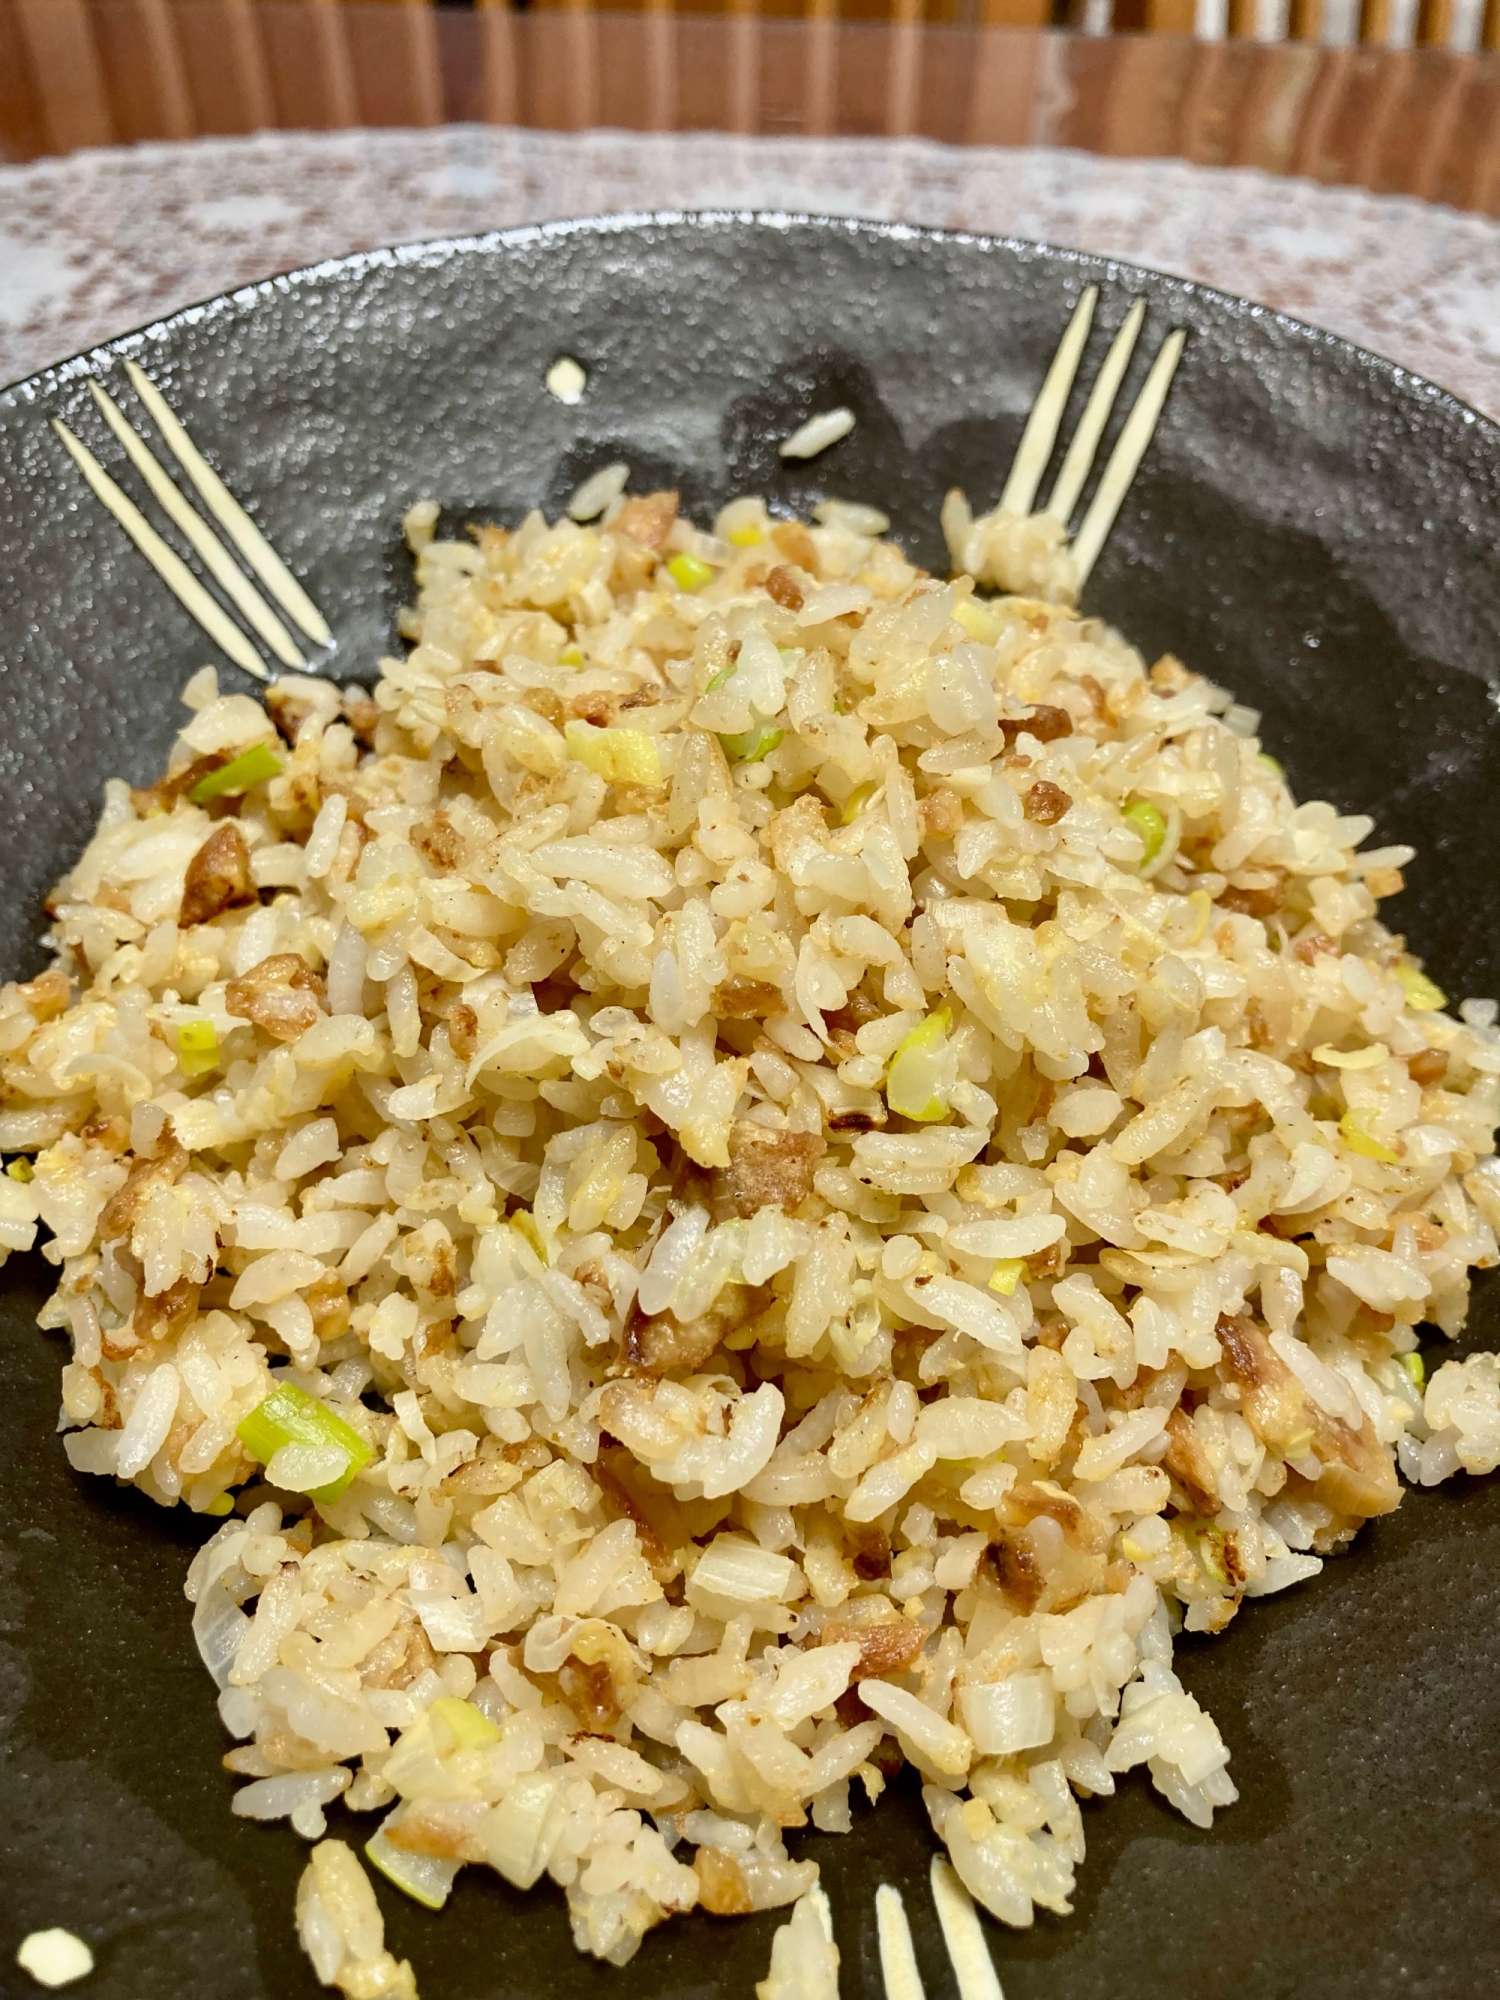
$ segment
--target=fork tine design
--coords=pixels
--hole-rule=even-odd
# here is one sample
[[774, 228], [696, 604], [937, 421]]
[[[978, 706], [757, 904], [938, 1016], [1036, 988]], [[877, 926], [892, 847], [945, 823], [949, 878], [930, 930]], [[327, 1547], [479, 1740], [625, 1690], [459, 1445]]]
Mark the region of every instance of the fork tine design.
[[174, 595], [232, 661], [261, 680], [270, 679], [266, 668], [243, 634], [87, 448], [59, 418], [52, 425], [93, 492], [122, 527]]
[[998, 508], [1003, 514], [1028, 515], [1045, 467], [1054, 447], [1061, 419], [1089, 332], [1099, 288], [1091, 285], [1082, 293], [1052, 361], [1041, 390], [1030, 413]]
[[320, 645], [330, 644], [333, 634], [309, 596], [200, 452], [154, 383], [134, 361], [125, 362], [130, 380], [168, 445], [210, 509], [221, 522], [252, 569], [311, 640]]
[[158, 503], [187, 538], [212, 575], [282, 664], [294, 670], [306, 664], [283, 624], [233, 562], [227, 552], [131, 428], [117, 406], [96, 381], [90, 380], [89, 388], [108, 425], [147, 484]]
[[947, 1858], [934, 1854], [930, 1869], [930, 1887], [948, 1955], [957, 1981], [960, 2000], [1005, 2000], [973, 1902]]
[[[945, 1856], [933, 1855], [930, 1870], [930, 1891], [961, 2000], [1004, 2000], [1000, 1982], [971, 1897]], [[891, 1885], [880, 1885], [875, 1896], [877, 1945], [886, 2000], [924, 2000], [925, 1989], [918, 1969], [910, 1926], [901, 1892]]]
[[1118, 439], [1073, 545], [1082, 587], [1112, 527], [1126, 493], [1153, 436], [1185, 342], [1185, 330], [1175, 328], [1165, 340]]
[[[1071, 547], [1081, 588], [1093, 568], [1156, 428], [1187, 336], [1179, 327], [1167, 334], [1113, 448]], [[1058, 437], [1066, 405], [1076, 379], [1097, 304], [1098, 287], [1090, 285], [1080, 296], [1030, 413], [998, 507], [1003, 514], [1029, 514]], [[1146, 300], [1137, 297], [1117, 331], [1090, 394], [1043, 512], [1066, 525], [1071, 518], [1088, 478], [1145, 320]]]
[[[236, 562], [230, 550], [190, 502], [102, 386], [91, 378], [88, 385], [96, 406], [152, 496], [249, 627], [283, 667], [300, 670], [307, 664], [286, 623]], [[310, 598], [200, 452], [155, 385], [134, 362], [126, 362], [131, 381], [175, 459], [196, 489], [207, 511], [276, 604], [313, 642], [330, 643], [332, 634]], [[261, 680], [271, 678], [264, 661], [241, 628], [66, 423], [55, 418], [52, 425], [89, 486], [184, 607], [232, 662]]]

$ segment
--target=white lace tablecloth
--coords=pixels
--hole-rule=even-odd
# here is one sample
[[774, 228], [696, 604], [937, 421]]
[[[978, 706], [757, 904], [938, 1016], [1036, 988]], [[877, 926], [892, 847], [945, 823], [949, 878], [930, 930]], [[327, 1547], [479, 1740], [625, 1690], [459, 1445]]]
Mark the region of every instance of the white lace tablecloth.
[[1045, 148], [950, 148], [923, 141], [740, 138], [719, 134], [560, 132], [453, 125], [433, 130], [285, 133], [91, 152], [0, 170], [0, 383], [222, 289], [333, 255], [381, 245], [590, 213], [677, 207], [766, 207], [864, 216], [1021, 235], [1131, 259], [1254, 297], [1381, 352], [1500, 418], [1500, 223], [1411, 200], [1169, 160], [1115, 159]]

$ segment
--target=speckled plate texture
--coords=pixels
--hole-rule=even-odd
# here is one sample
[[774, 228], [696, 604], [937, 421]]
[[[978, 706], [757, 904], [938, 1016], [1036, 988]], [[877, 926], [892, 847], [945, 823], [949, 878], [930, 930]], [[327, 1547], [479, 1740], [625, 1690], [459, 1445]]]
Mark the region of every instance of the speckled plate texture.
[[[1253, 703], [1298, 792], [1378, 815], [1378, 836], [1420, 848], [1394, 919], [1453, 994], [1500, 989], [1500, 651], [1500, 432], [1441, 391], [1331, 337], [1188, 283], [1033, 245], [846, 222], [703, 215], [562, 225], [354, 258], [235, 293], [0, 393], [0, 700], [0, 973], [38, 968], [41, 897], [87, 838], [107, 773], [152, 777], [173, 737], [178, 686], [210, 649], [72, 474], [45, 422], [61, 412], [114, 464], [84, 384], [91, 370], [119, 389], [124, 355], [139, 357], [332, 618], [339, 676], [371, 678], [409, 581], [397, 521], [411, 498], [438, 496], [453, 524], [559, 506], [587, 471], [618, 457], [701, 512], [746, 488], [789, 510], [829, 493], [879, 502], [916, 558], [938, 565], [937, 506], [950, 483], [989, 506], [1070, 303], [1091, 279], [1105, 287], [1095, 348], [1142, 290], [1156, 335], [1178, 322], [1190, 337], [1164, 421], [1087, 596], [1148, 653], [1171, 650]], [[1500, 1989], [1500, 1482], [1458, 1479], [1375, 1523], [1314, 1584], [1248, 1607], [1222, 1639], [1183, 1644], [1180, 1670], [1222, 1725], [1243, 1799], [1206, 1835], [1182, 1823], [1137, 1775], [1085, 1814], [1089, 1847], [1073, 1918], [990, 1935], [1007, 2000], [1477, 2000]], [[32, 1326], [48, 1276], [40, 1260], [13, 1260], [1, 1282], [0, 1993], [27, 1987], [11, 1956], [27, 1930], [63, 1923], [94, 1945], [96, 2000], [304, 2000], [318, 1989], [294, 1942], [291, 1903], [305, 1848], [291, 1831], [234, 1820], [211, 1684], [196, 1660], [180, 1585], [204, 1523], [68, 1470], [54, 1434], [59, 1346]], [[766, 1968], [775, 1918], [675, 1920], [621, 1973], [574, 1956], [559, 1893], [521, 1895], [472, 1868], [439, 1918], [381, 1887], [391, 1946], [415, 1962], [423, 2000], [746, 2000]], [[844, 1957], [844, 2000], [878, 2000], [872, 1890], [883, 1879], [904, 1887], [929, 1995], [955, 1992], [925, 1888], [932, 1840], [913, 1786], [902, 1782], [843, 1839], [790, 1835], [822, 1863]], [[783, 465], [774, 444], [808, 413], [842, 401], [858, 415], [853, 435], [810, 465]], [[582, 403], [565, 408], [542, 389], [546, 367], [566, 351], [589, 370]], [[1500, 1290], [1481, 1280], [1466, 1345], [1495, 1345]]]

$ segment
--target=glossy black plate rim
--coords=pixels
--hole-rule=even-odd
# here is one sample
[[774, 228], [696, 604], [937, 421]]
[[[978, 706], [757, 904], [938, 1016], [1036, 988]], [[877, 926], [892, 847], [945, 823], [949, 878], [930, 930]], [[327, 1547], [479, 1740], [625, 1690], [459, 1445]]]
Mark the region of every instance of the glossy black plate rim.
[[1268, 322], [1291, 337], [1351, 354], [1374, 373], [1386, 375], [1393, 389], [1446, 409], [1490, 432], [1500, 448], [1500, 423], [1441, 384], [1374, 350], [1290, 313], [1184, 275], [1099, 252], [1056, 244], [1042, 238], [795, 209], [667, 208], [596, 213], [488, 231], [417, 238], [301, 264], [186, 304], [0, 386], [0, 405], [38, 402], [45, 387], [70, 383], [89, 374], [95, 356], [138, 358], [137, 348], [235, 307], [242, 308], [285, 289], [360, 272], [498, 252], [582, 236], [624, 236], [650, 228], [751, 226], [773, 230], [809, 227], [895, 243], [934, 241], [1008, 252], [1029, 260], [1102, 272], [1124, 283], [1136, 277], [1237, 316]]

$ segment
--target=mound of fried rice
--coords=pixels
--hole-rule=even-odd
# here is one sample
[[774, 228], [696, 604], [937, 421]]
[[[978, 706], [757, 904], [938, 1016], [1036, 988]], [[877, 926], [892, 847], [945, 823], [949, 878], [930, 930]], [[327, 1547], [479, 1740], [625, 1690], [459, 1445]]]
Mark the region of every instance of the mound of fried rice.
[[[827, 501], [807, 525], [737, 500], [706, 534], [611, 473], [564, 518], [438, 540], [429, 502], [406, 518], [420, 592], [373, 693], [291, 675], [261, 704], [196, 674], [167, 777], [144, 791], [112, 782], [96, 836], [51, 901], [53, 968], [0, 996], [0, 1242], [42, 1248], [61, 1276], [41, 1323], [70, 1337], [60, 1419], [71, 1464], [221, 1520], [190, 1567], [194, 1630], [232, 1739], [233, 1810], [321, 1839], [332, 1802], [370, 1816], [370, 1862], [433, 1905], [465, 1864], [564, 1887], [578, 1947], [620, 1965], [670, 1912], [755, 1912], [809, 1897], [817, 1863], [787, 1856], [788, 1829], [843, 1830], [904, 1759], [966, 1889], [1009, 1925], [1069, 1909], [1088, 1799], [1136, 1767], [1197, 1826], [1236, 1798], [1220, 1731], [1172, 1671], [1174, 1633], [1221, 1631], [1249, 1598], [1302, 1583], [1413, 1482], [1500, 1464], [1500, 1362], [1486, 1353], [1423, 1373], [1416, 1328], [1462, 1326], [1471, 1268], [1496, 1261], [1500, 1047], [1493, 1003], [1447, 1004], [1377, 915], [1410, 850], [1363, 848], [1373, 821], [1293, 799], [1248, 710], [1168, 656], [1153, 663], [1063, 600], [978, 593], [974, 582], [1069, 591], [1044, 525], [947, 509], [957, 580], [915, 569], [870, 507]], [[298, 1913], [319, 1976], [362, 2000], [413, 1994], [358, 1858], [339, 1840], [316, 1847]], [[314, 1431], [269, 1451], [239, 1427], [289, 1386], [314, 1405]], [[827, 1934], [817, 1901], [803, 1901], [763, 1995], [795, 1992], [795, 1940]], [[259, 744], [274, 775], [216, 794], [204, 781]]]

